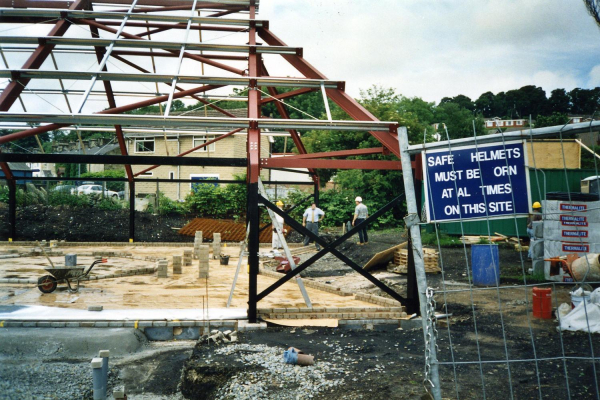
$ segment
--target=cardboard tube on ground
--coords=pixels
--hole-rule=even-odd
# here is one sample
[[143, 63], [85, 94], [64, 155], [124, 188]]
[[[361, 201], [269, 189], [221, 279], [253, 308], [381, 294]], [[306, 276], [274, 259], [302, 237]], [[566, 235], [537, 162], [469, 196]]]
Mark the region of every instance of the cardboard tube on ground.
[[[581, 281], [585, 277], [586, 281], [595, 281], [600, 279], [600, 254], [596, 254], [592, 253], [585, 256], [581, 257], [576, 260], [571, 264], [570, 269], [571, 274], [576, 281]], [[589, 274], [588, 271], [588, 265], [589, 267]]]
[[297, 365], [306, 366], [314, 365], [314, 356], [310, 355], [302, 354], [298, 354], [298, 358]]

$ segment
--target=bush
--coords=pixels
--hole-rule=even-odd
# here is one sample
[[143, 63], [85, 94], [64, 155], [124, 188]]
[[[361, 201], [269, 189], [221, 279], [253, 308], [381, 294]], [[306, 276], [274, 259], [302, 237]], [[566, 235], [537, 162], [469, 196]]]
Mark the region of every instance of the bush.
[[112, 211], [124, 209], [122, 204], [121, 201], [115, 199], [109, 198], [105, 198], [103, 199], [102, 199], [96, 203], [96, 208], [107, 211]]
[[69, 193], [61, 192], [53, 192], [51, 191], [48, 196], [48, 205], [53, 206], [58, 206], [81, 207], [89, 207], [90, 205], [89, 199], [84, 196], [73, 195]]
[[[196, 213], [201, 217], [205, 217], [219, 219], [232, 219], [237, 220], [245, 218], [246, 210], [246, 203], [247, 189], [245, 184], [230, 184], [226, 186], [216, 186], [210, 183], [199, 183], [194, 186], [194, 191], [187, 196], [185, 200], [184, 207], [191, 212]], [[245, 180], [244, 176], [236, 176], [236, 180]]]

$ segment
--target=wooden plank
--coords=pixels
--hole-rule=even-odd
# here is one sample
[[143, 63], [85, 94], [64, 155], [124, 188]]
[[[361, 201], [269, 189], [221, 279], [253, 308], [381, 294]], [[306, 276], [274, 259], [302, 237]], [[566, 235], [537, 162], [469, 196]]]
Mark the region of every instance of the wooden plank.
[[396, 251], [400, 249], [406, 249], [408, 242], [403, 243], [395, 246], [381, 252], [377, 253], [364, 265], [363, 269], [368, 270], [372, 269], [377, 266], [382, 265], [387, 265], [388, 262], [392, 260]]

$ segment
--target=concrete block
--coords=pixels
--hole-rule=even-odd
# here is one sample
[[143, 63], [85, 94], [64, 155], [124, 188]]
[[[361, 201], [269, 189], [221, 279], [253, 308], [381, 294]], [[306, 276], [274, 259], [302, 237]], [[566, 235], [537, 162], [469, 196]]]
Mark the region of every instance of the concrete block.
[[200, 336], [200, 332], [198, 328], [194, 327], [183, 327], [179, 328], [174, 328], [179, 330], [175, 331], [174, 329], [174, 339], [177, 340], [197, 340]]
[[162, 341], [171, 340], [174, 338], [173, 329], [172, 327], [149, 327], [144, 329], [144, 333], [148, 340], [155, 341]]
[[102, 305], [91, 305], [89, 306], [88, 307], [88, 311], [96, 311], [96, 312], [104, 310]]
[[66, 326], [66, 323], [64, 322], [51, 322], [51, 327], [56, 328], [62, 328]]
[[257, 323], [253, 324], [245, 320], [241, 320], [239, 321], [238, 322], [238, 326], [237, 330], [240, 332], [249, 331], [262, 330], [266, 330], [267, 326], [266, 322]]
[[97, 328], [104, 328], [109, 326], [109, 322], [105, 321], [98, 321], [94, 323], [94, 326]]
[[80, 327], [80, 323], [78, 322], [67, 322], [66, 325], [67, 328], [78, 328]]
[[400, 320], [400, 327], [403, 329], [422, 329], [422, 320], [419, 316], [418, 318], [414, 318], [409, 320]]
[[124, 327], [135, 327], [135, 322], [133, 321], [124, 321], [123, 324]]
[[191, 327], [195, 326], [195, 321], [181, 321], [181, 326], [186, 327]]
[[138, 327], [140, 328], [151, 327], [153, 326], [153, 322], [151, 321], [139, 321], [138, 323]]
[[153, 321], [152, 327], [165, 327], [167, 326], [167, 322], [165, 321]]
[[113, 390], [113, 398], [116, 400], [121, 400], [126, 398], [125, 386], [115, 386]]
[[5, 322], [4, 323], [4, 327], [23, 327], [23, 323], [22, 322], [14, 321], [7, 321]]
[[47, 328], [51, 327], [51, 323], [49, 322], [37, 322], [36, 325], [38, 327], [42, 327]]
[[23, 322], [23, 327], [36, 327], [37, 325], [37, 323], [35, 322]]
[[166, 326], [174, 327], [178, 327], [182, 326], [182, 325], [181, 321], [167, 321]]
[[95, 322], [91, 321], [83, 321], [81, 322], [80, 323], [80, 327], [93, 328], [95, 326]]
[[109, 322], [108, 325], [110, 327], [122, 327], [124, 326], [124, 322], [116, 321], [111, 321], [113, 322]]

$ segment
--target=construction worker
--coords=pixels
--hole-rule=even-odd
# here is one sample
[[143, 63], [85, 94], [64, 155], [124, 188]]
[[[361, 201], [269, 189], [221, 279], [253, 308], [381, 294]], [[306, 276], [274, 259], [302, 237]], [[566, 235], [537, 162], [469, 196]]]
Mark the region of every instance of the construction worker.
[[[351, 225], [355, 226], [360, 224], [365, 221], [368, 217], [368, 210], [367, 206], [362, 203], [362, 199], [359, 195], [355, 199], [356, 206], [353, 220]], [[358, 232], [359, 236], [359, 242], [357, 242], [357, 245], [363, 245], [368, 244], [367, 225], [366, 227], [366, 223], [364, 226], [360, 228]]]
[[[272, 248], [275, 249], [283, 248], [283, 243], [279, 240], [279, 236], [274, 226], [273, 228], [272, 239]], [[282, 229], [282, 233], [287, 233], [287, 230], [283, 228], [284, 218], [277, 214], [275, 214], [275, 217], [279, 225]], [[279, 209], [283, 209], [284, 204], [281, 200], [277, 200], [276, 204]]]
[[[315, 202], [313, 202], [310, 207], [306, 209], [305, 213], [303, 215], [303, 225], [310, 231], [316, 235], [318, 235], [318, 223], [321, 222], [324, 217], [324, 213], [321, 209], [317, 207]], [[310, 241], [310, 236], [305, 236], [304, 242], [304, 246], [308, 245]], [[321, 248], [319, 244], [315, 240], [316, 249], [319, 251]]]
[[530, 243], [528, 253], [528, 258], [530, 261], [533, 257], [532, 248], [533, 250], [531, 239], [536, 240], [535, 234], [533, 228], [533, 221], [542, 221], [542, 214], [541, 210], [542, 208], [541, 203], [536, 201], [532, 204], [533, 213], [528, 216], [527, 223], [527, 232], [530, 239]]

